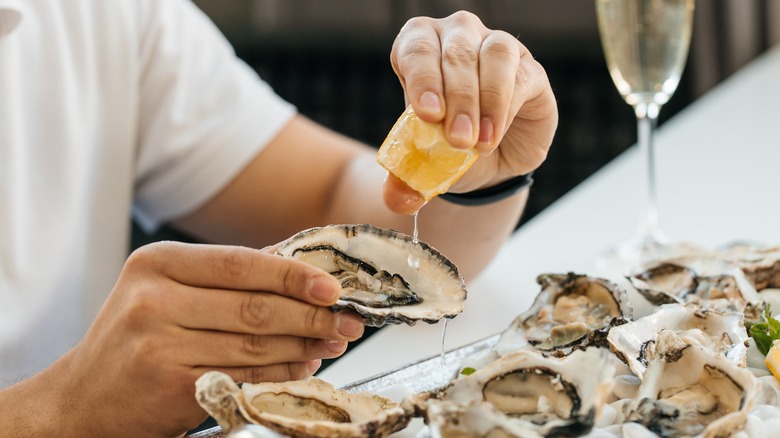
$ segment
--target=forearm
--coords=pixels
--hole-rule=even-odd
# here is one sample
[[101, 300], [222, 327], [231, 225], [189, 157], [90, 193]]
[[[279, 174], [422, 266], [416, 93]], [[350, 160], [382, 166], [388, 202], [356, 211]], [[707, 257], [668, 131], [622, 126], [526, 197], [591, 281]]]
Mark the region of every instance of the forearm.
[[[483, 206], [463, 206], [454, 204], [439, 198], [434, 198], [419, 211], [418, 222], [420, 239], [434, 246], [458, 266], [465, 279], [471, 279], [487, 265], [516, 226], [527, 198], [528, 190], [501, 201]], [[405, 232], [411, 234], [413, 230], [413, 216], [393, 214], [384, 204], [382, 183], [386, 172], [376, 163], [372, 152], [368, 152], [353, 159], [342, 175], [336, 187], [334, 201], [326, 219], [327, 223], [368, 223]]]

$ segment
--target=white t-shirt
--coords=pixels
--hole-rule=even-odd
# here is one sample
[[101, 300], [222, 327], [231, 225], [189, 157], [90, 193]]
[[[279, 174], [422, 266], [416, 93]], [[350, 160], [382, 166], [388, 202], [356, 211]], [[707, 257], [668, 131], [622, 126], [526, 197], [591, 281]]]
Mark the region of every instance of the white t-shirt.
[[46, 367], [79, 341], [115, 283], [129, 249], [130, 212], [150, 231], [166, 220], [194, 210], [225, 186], [293, 116], [296, 109], [279, 98], [244, 64], [237, 60], [231, 48], [210, 21], [187, 0], [0, 0], [0, 387], [6, 386]]

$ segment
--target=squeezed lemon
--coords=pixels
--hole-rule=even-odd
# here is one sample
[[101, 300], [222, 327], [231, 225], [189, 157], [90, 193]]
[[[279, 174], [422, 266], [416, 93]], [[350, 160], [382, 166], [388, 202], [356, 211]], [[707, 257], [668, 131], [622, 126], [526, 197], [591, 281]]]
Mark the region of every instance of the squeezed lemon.
[[474, 162], [478, 155], [474, 149], [464, 150], [453, 147], [447, 140], [441, 123], [434, 124], [423, 121], [415, 114], [410, 105], [398, 119], [377, 153], [377, 163], [422, 195], [426, 202], [438, 195], [447, 191], [449, 187], [463, 175]]

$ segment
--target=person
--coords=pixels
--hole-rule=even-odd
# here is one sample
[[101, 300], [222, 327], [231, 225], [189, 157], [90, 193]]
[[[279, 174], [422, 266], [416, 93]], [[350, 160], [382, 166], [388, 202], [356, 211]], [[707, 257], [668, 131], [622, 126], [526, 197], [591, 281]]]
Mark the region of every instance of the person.
[[[340, 289], [336, 280], [317, 268], [274, 255], [272, 245], [303, 229], [333, 223], [365, 223], [410, 232], [413, 212], [423, 205], [421, 197], [375, 163], [375, 150], [309, 121], [271, 91], [235, 54], [211, 22], [187, 0], [5, 0], [0, 3], [0, 376], [0, 430], [9, 435], [178, 436], [207, 417], [194, 401], [194, 381], [207, 370], [221, 370], [240, 382], [299, 379], [314, 374], [323, 358], [338, 357], [364, 330], [356, 315], [329, 311]], [[557, 123], [556, 101], [544, 70], [521, 43], [506, 32], [488, 29], [474, 14], [459, 12], [445, 18], [414, 17], [402, 27], [392, 47], [391, 61], [408, 101], [423, 120], [443, 123], [449, 141], [458, 148], [476, 147], [482, 156], [449, 191], [459, 193], [494, 187], [537, 168], [545, 160]], [[508, 191], [501, 200], [471, 207], [435, 197], [420, 213], [420, 235], [456, 263], [467, 280], [479, 273], [515, 228], [528, 190]], [[130, 213], [149, 231], [167, 222], [208, 244], [162, 242], [144, 246], [127, 257]]]

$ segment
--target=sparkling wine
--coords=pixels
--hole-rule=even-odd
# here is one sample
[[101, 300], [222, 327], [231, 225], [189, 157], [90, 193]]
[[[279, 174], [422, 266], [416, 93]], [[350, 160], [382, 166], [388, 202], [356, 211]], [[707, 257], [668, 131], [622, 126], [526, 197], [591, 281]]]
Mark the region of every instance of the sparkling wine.
[[661, 106], [667, 102], [678, 86], [687, 55], [693, 26], [694, 0], [595, 0], [599, 31], [608, 68], [616, 87], [626, 102], [633, 108], [637, 121], [637, 141], [641, 153], [645, 158], [646, 203], [645, 218], [641, 224], [639, 233], [632, 238], [615, 246], [596, 260], [596, 265], [622, 275], [635, 268], [645, 254], [650, 254], [668, 240], [659, 228], [655, 174], [653, 134]]
[[635, 106], [641, 103], [659, 106], [665, 104], [677, 88], [687, 55], [692, 28], [694, 8], [694, 0], [596, 0], [597, 13], [602, 44], [610, 74], [618, 90], [628, 104]]

